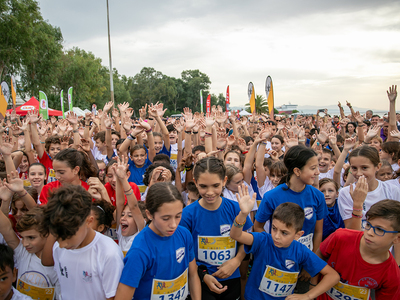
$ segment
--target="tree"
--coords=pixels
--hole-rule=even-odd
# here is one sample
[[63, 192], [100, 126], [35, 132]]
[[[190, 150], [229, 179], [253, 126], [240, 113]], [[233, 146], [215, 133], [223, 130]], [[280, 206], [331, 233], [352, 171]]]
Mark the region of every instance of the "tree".
[[[208, 91], [210, 87], [211, 82], [208, 76], [197, 69], [195, 70], [186, 70], [181, 73], [181, 78], [185, 85], [184, 87], [186, 92], [185, 95], [185, 106], [189, 107], [194, 111], [200, 111], [200, 90], [203, 90], [203, 95], [208, 95], [209, 93]], [[204, 97], [202, 101], [205, 101]]]
[[223, 111], [227, 110], [226, 109], [226, 99], [224, 95], [222, 94], [224, 93], [219, 93], [217, 103], [216, 105], [218, 106], [218, 105], [222, 107]]
[[[255, 100], [255, 109], [256, 113], [260, 114], [263, 113], [267, 113], [269, 112], [268, 108], [268, 104], [266, 99], [261, 95], [256, 95]], [[246, 110], [247, 112], [251, 112], [250, 104], [246, 102], [245, 106], [247, 106]]]

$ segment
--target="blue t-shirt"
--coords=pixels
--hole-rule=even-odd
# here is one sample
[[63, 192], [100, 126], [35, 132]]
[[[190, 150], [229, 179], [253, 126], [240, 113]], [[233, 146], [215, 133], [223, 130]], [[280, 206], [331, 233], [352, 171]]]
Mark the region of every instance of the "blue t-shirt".
[[328, 213], [324, 196], [322, 192], [310, 185], [307, 185], [302, 192], [296, 192], [288, 188], [287, 184], [281, 184], [274, 189], [265, 193], [256, 215], [256, 219], [259, 223], [263, 223], [269, 220], [272, 221], [272, 215], [277, 206], [283, 203], [290, 202], [298, 204], [304, 211], [305, 215], [305, 219], [302, 230], [304, 230], [304, 235], [298, 240], [312, 250], [313, 242], [313, 238], [316, 222], [318, 220], [324, 219]]
[[131, 174], [128, 180], [129, 182], [133, 182], [138, 186], [141, 193], [145, 193], [146, 187], [143, 182], [143, 176], [146, 170], [152, 163], [147, 157], [146, 160], [144, 164], [141, 168], [136, 167], [135, 163], [129, 158], [128, 162], [129, 170]]
[[171, 150], [170, 148], [169, 150], [167, 149], [166, 148], [164, 143], [163, 146], [159, 153], [156, 154], [164, 154], [168, 155], [169, 158], [171, 154], [171, 153], [170, 149]]
[[179, 289], [173, 292], [170, 286], [175, 281], [170, 281], [178, 278], [188, 270], [189, 264], [194, 259], [193, 242], [190, 232], [185, 228], [178, 226], [173, 235], [169, 237], [161, 237], [154, 232], [149, 227], [145, 227], [135, 238], [124, 260], [125, 265], [121, 275], [120, 282], [131, 287], [136, 287], [133, 299], [151, 299], [153, 280], [155, 285], [154, 289], [158, 292], [165, 290], [169, 293], [165, 295], [165, 300], [172, 296], [172, 299], [180, 299], [187, 291], [188, 285], [184, 287], [181, 280], [176, 282], [181, 285]]
[[322, 240], [325, 240], [328, 236], [334, 232], [339, 228], [345, 228], [345, 225], [339, 211], [337, 200], [336, 201], [333, 207], [328, 207], [328, 215], [324, 218], [323, 225], [323, 235]]
[[256, 200], [262, 200], [262, 198], [259, 193], [259, 190], [258, 183], [254, 177], [255, 176], [252, 176], [251, 181], [251, 185], [253, 189], [254, 193], [255, 192], [257, 196], [256, 195]]
[[[218, 209], [213, 211], [203, 208], [197, 201], [183, 209], [182, 217], [180, 225], [186, 227], [192, 234], [194, 244], [196, 261], [198, 265], [206, 265], [210, 275], [218, 271], [217, 267], [226, 261], [235, 257], [238, 249], [237, 242], [230, 238], [230, 230], [235, 218], [240, 213], [240, 208], [238, 203], [222, 197], [222, 202]], [[225, 279], [215, 278], [220, 281], [241, 277], [238, 268], [231, 276]], [[249, 229], [253, 225], [249, 217], [247, 217], [243, 230]]]
[[253, 266], [246, 285], [245, 292], [245, 300], [275, 299], [280, 299], [293, 293], [297, 280], [297, 275], [303, 267], [313, 278], [328, 264], [321, 259], [304, 245], [294, 240], [288, 248], [279, 248], [274, 245], [271, 234], [264, 232], [260, 233], [252, 232], [254, 238], [252, 246], [244, 245], [245, 253], [254, 253], [254, 259]]

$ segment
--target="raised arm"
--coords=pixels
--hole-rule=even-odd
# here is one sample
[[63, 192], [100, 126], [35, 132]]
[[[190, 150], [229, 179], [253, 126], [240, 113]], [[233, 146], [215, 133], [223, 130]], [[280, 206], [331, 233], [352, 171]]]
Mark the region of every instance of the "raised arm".
[[350, 139], [346, 139], [344, 143], [343, 150], [339, 156], [335, 165], [334, 170], [333, 179], [340, 187], [341, 185], [341, 179], [340, 181], [341, 174], [345, 159], [346, 159], [347, 155], [351, 149], [355, 146], [356, 140], [355, 138], [348, 138]]
[[[396, 121], [396, 115], [395, 106], [397, 95], [397, 85], [392, 85], [387, 92], [388, 98], [390, 103], [389, 116], [389, 132], [394, 131], [392, 130], [397, 130]], [[399, 141], [395, 138], [393, 138], [390, 134], [388, 137], [388, 141]]]
[[7, 175], [8, 183], [4, 181], [4, 185], [11, 191], [17, 194], [19, 197], [24, 203], [28, 209], [29, 210], [37, 206], [37, 203], [27, 191], [25, 190], [23, 180], [19, 178], [19, 175], [17, 171], [13, 171], [8, 174]]
[[42, 158], [45, 150], [40, 140], [37, 127], [37, 123], [39, 122], [38, 112], [35, 108], [35, 110], [28, 111], [28, 114], [30, 122], [31, 127], [32, 139], [33, 145], [37, 153], [39, 158]]

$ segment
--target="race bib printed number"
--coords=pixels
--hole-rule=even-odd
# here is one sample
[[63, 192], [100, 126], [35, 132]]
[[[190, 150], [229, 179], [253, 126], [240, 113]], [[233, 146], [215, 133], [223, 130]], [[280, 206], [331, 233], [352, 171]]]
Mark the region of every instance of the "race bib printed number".
[[51, 170], [50, 168], [47, 182], [48, 183], [52, 182], [57, 181], [55, 174], [55, 172], [52, 168]]
[[270, 266], [266, 266], [266, 270], [259, 286], [259, 290], [269, 295], [276, 297], [285, 297], [292, 294], [295, 288], [298, 276], [298, 272], [288, 272], [280, 270]]
[[187, 298], [188, 293], [187, 278], [188, 280], [187, 268], [180, 276], [172, 280], [163, 280], [153, 279], [151, 300], [183, 300]]
[[37, 300], [52, 300], [54, 299], [55, 291], [54, 287], [39, 287], [29, 284], [24, 281], [20, 279], [18, 279], [17, 286], [17, 290], [23, 294], [30, 296], [32, 299]]
[[118, 243], [118, 237], [116, 231], [116, 223], [114, 224], [107, 230], [105, 235], [106, 235], [111, 238], [117, 243]]
[[198, 236], [198, 259], [211, 265], [215, 265], [216, 266], [221, 265], [225, 262], [235, 257], [236, 253], [236, 241], [232, 239], [228, 236], [227, 237], [213, 236]]
[[138, 185], [139, 190], [141, 195], [144, 195], [142, 194], [146, 191], [147, 187], [146, 185]]
[[337, 300], [368, 300], [370, 297], [370, 289], [363, 287], [349, 285], [341, 282], [337, 284], [328, 291], [326, 292], [332, 299]]
[[311, 250], [313, 250], [313, 233], [311, 233], [307, 235], [299, 238], [298, 241], [299, 242], [304, 245], [308, 247]]

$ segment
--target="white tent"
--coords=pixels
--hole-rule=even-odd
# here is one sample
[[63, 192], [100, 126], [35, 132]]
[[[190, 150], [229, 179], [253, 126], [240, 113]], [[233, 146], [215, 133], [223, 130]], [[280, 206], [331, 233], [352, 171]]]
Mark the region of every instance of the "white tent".
[[245, 110], [243, 110], [239, 112], [239, 115], [242, 116], [246, 116], [253, 115]]
[[[81, 116], [83, 117], [85, 116], [85, 112], [81, 109], [78, 107], [73, 107], [73, 110], [72, 110], [77, 116]], [[69, 112], [65, 112], [65, 116], [67, 113]]]

